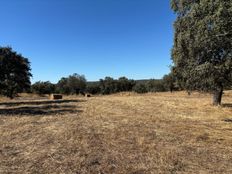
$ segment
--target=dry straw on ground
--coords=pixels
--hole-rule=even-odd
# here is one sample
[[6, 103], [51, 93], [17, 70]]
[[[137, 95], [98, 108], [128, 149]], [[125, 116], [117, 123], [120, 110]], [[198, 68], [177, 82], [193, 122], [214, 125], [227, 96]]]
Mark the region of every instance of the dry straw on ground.
[[10, 101], [0, 104], [0, 173], [49, 173], [108, 174], [118, 173], [133, 174], [163, 174], [184, 173], [188, 174], [195, 173], [205, 173], [232, 174], [232, 123], [223, 120], [232, 118], [232, 92], [226, 92], [223, 99], [224, 107], [215, 107], [211, 106], [211, 97], [208, 95], [195, 93], [190, 96], [182, 92], [172, 94], [168, 93], [145, 94], [145, 95], [126, 94], [107, 96], [92, 97], [88, 100], [84, 98], [80, 99], [75, 98], [58, 101], [60, 102], [43, 100], [35, 101], [30, 100], [25, 102], [19, 101], [14, 102]]

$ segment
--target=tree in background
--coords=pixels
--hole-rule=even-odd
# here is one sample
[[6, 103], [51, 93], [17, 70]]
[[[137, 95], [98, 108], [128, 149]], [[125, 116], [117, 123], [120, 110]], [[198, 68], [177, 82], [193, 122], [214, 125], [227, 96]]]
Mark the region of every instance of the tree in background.
[[118, 86], [117, 87], [117, 91], [121, 92], [124, 91], [132, 91], [132, 90], [136, 83], [134, 80], [129, 80], [128, 78], [124, 77], [120, 77], [117, 81]]
[[164, 80], [159, 80], [151, 79], [144, 83], [145, 87], [146, 85], [147, 92], [162, 92], [166, 91], [163, 81]]
[[31, 90], [32, 92], [40, 95], [45, 94], [50, 94], [55, 93], [56, 86], [50, 82], [48, 81], [45, 82], [39, 81], [35, 83], [31, 86]]
[[101, 89], [99, 83], [100, 82], [89, 82], [87, 83], [86, 92], [94, 95], [96, 94], [100, 94], [101, 93]]
[[56, 87], [57, 92], [59, 93], [68, 95], [71, 94], [71, 90], [68, 85], [68, 78], [62, 77], [57, 84]]
[[174, 70], [186, 90], [198, 90], [212, 92], [213, 94], [213, 105], [220, 105], [224, 88], [232, 83], [232, 9], [232, 0], [171, 0], [172, 8], [177, 15], [177, 18], [174, 25], [175, 31], [174, 46], [172, 52], [172, 57], [174, 64]]
[[143, 83], [136, 83], [136, 84], [133, 88], [133, 90], [134, 92], [142, 94], [143, 93], [147, 93], [148, 91], [146, 85]]
[[29, 72], [31, 71], [30, 64], [29, 60], [16, 52], [11, 49], [13, 48], [7, 47], [0, 47], [0, 94], [1, 94], [8, 97], [12, 99], [16, 96], [18, 92], [21, 92], [26, 89], [30, 88], [30, 77], [33, 75]]
[[111, 77], [105, 77], [105, 79], [100, 79], [99, 84], [100, 89], [102, 94], [111, 94], [119, 92], [125, 92], [132, 91], [133, 88], [136, 82], [125, 77], [121, 77], [118, 79], [114, 79]]
[[166, 75], [164, 75], [164, 76], [162, 80], [163, 80], [164, 88], [165, 86], [166, 90], [168, 90], [172, 93], [175, 87], [175, 78], [173, 74], [174, 73], [170, 73]]
[[109, 77], [105, 77], [104, 81], [103, 79], [100, 79], [100, 83], [101, 93], [104, 94], [109, 94], [116, 93], [117, 91], [117, 84], [115, 80], [113, 78]]
[[57, 87], [57, 91], [61, 93], [69, 95], [72, 94], [78, 94], [86, 90], [86, 83], [87, 83], [84, 75], [79, 75], [75, 73], [75, 74], [68, 76], [70, 77], [64, 78], [64, 77], [58, 82]]
[[68, 86], [70, 87], [71, 93], [72, 94], [79, 94], [81, 92], [85, 91], [86, 87], [86, 79], [84, 75], [80, 75], [75, 73], [75, 74], [69, 76], [68, 79]]

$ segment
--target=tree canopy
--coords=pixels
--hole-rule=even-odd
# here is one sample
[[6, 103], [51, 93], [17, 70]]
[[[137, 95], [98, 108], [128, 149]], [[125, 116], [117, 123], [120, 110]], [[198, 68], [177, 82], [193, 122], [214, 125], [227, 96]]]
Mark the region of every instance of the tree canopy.
[[117, 79], [113, 79], [112, 77], [105, 77], [105, 79], [100, 79], [99, 86], [100, 84], [101, 93], [104, 94], [110, 94], [119, 92], [128, 91], [132, 91], [133, 88], [136, 82], [133, 80], [129, 79], [125, 77], [121, 77]]
[[58, 82], [57, 87], [58, 92], [65, 94], [78, 94], [83, 91], [85, 91], [86, 87], [86, 80], [84, 75], [80, 75], [75, 73], [74, 74], [69, 76], [70, 77], [64, 78], [66, 77], [60, 78], [62, 79]]
[[30, 64], [29, 60], [16, 52], [11, 49], [13, 48], [7, 47], [0, 47], [0, 94], [4, 95], [10, 98], [12, 98], [16, 96], [18, 92], [21, 92], [26, 89], [30, 88], [30, 77], [33, 75], [29, 72], [31, 71]]
[[172, 8], [176, 14], [177, 18], [174, 25], [175, 31], [174, 45], [172, 51], [172, 57], [174, 64], [174, 72], [185, 89], [190, 90], [198, 90], [212, 92], [214, 93], [213, 104], [217, 105], [221, 104], [221, 100], [223, 89], [231, 83], [232, 77], [232, 0], [171, 0]]
[[53, 84], [49, 81], [44, 82], [40, 81], [39, 81], [35, 83], [31, 86], [31, 88], [32, 92], [38, 94], [51, 94], [55, 92], [56, 85]]

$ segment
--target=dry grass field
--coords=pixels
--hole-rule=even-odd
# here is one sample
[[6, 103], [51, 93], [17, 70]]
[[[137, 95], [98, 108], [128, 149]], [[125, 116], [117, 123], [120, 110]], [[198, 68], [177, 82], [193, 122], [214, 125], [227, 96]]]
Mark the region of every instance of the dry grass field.
[[4, 99], [0, 100], [0, 173], [27, 173], [94, 174], [176, 174], [190, 174], [194, 173], [201, 174], [232, 174], [232, 119], [232, 92], [227, 91], [223, 98], [223, 107], [211, 107], [211, 95], [195, 93], [190, 96], [183, 92], [172, 93], [159, 93], [140, 95], [126, 93], [108, 96], [99, 96], [86, 99], [79, 97], [66, 98], [60, 101], [23, 99], [11, 101]]

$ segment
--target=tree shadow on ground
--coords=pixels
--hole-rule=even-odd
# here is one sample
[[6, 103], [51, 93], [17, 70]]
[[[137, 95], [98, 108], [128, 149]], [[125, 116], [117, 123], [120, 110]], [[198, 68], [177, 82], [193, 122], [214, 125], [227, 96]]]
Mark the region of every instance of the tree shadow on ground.
[[[76, 104], [69, 104], [75, 102], [80, 102], [80, 100], [58, 100], [56, 101], [39, 101], [21, 102], [1, 103], [0, 105], [1, 105], [7, 106], [3, 108], [0, 108], [0, 116], [39, 116], [56, 115], [69, 114], [78, 113], [82, 112]], [[27, 105], [25, 106], [20, 106], [22, 105]]]
[[232, 118], [227, 118], [223, 120], [225, 122], [232, 123]]
[[222, 107], [232, 108], [232, 103], [224, 103], [226, 104], [222, 104]]
[[53, 104], [57, 104], [70, 103], [85, 102], [85, 100], [37, 100], [35, 101], [25, 101], [9, 102], [2, 102], [1, 101], [0, 106], [4, 106], [9, 107], [23, 105], [38, 105]]

